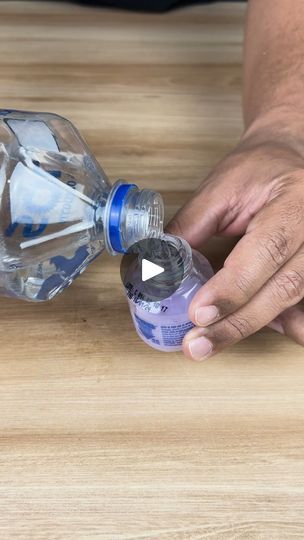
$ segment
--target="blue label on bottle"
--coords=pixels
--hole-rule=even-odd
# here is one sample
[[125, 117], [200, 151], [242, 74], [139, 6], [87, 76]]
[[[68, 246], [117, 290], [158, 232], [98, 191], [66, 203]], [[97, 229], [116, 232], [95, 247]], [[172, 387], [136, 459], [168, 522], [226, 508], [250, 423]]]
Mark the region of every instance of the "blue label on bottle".
[[0, 116], [6, 116], [14, 112], [16, 112], [15, 110], [9, 109], [0, 109]]
[[172, 347], [181, 346], [183, 341], [184, 336], [195, 326], [190, 320], [186, 322], [181, 324], [169, 325], [161, 325], [161, 331], [162, 335], [163, 345], [167, 347]]
[[156, 338], [153, 332], [157, 327], [154, 325], [140, 318], [135, 314], [135, 317], [137, 324], [139, 330], [146, 339], [153, 341], [153, 343], [159, 344], [159, 342]]
[[[33, 224], [31, 216], [24, 216], [20, 219], [21, 223], [17, 222], [11, 223], [8, 226], [5, 231], [5, 236], [12, 237], [19, 226], [23, 226], [22, 235], [25, 238], [32, 238], [40, 236], [45, 230], [47, 226], [47, 223]], [[26, 223], [26, 225], [23, 224]]]
[[69, 280], [72, 276], [74, 280], [79, 275], [85, 261], [89, 255], [88, 248], [84, 246], [77, 249], [74, 256], [71, 258], [67, 258], [63, 256], [56, 256], [50, 259], [50, 263], [55, 265], [56, 271], [55, 273], [45, 280], [38, 294], [37, 298], [40, 300], [44, 300], [48, 299], [50, 294], [54, 289], [63, 288], [69, 285]]

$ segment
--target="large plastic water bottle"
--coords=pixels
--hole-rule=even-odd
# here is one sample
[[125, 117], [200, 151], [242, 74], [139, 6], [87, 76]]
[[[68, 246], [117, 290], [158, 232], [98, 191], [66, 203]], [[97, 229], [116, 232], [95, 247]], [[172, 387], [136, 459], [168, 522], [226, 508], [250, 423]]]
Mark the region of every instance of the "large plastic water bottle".
[[123, 253], [134, 243], [143, 238], [160, 236], [163, 229], [163, 203], [159, 194], [149, 190], [139, 190], [137, 185], [117, 182], [113, 187], [76, 129], [69, 121], [55, 114], [0, 110], [0, 179], [1, 193], [0, 216], [0, 294], [35, 301], [48, 300], [68, 286], [88, 265], [98, 255], [105, 249], [112, 254]]

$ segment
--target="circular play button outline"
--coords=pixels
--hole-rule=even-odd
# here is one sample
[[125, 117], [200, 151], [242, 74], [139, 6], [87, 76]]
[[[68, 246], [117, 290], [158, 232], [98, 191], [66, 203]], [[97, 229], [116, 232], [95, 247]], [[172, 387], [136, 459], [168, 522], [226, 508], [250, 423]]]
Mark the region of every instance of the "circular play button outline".
[[185, 268], [184, 262], [189, 256], [185, 242], [178, 238], [171, 235], [165, 235], [160, 238], [151, 238], [142, 240], [132, 245], [122, 259], [120, 268], [121, 278], [127, 294], [129, 298], [136, 302], [141, 300], [145, 302], [158, 302], [164, 300], [174, 294], [180, 286], [184, 278]]

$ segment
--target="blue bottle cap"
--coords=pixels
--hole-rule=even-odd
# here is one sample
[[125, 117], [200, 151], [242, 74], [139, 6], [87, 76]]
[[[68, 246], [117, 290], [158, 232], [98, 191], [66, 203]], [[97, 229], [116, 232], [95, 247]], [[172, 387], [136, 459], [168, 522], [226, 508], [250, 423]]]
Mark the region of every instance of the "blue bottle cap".
[[116, 252], [120, 253], [124, 253], [127, 251], [123, 247], [121, 241], [121, 230], [120, 232], [121, 216], [122, 210], [124, 206], [127, 194], [132, 189], [138, 187], [134, 184], [120, 184], [117, 188], [113, 196], [109, 213], [109, 239], [112, 249]]

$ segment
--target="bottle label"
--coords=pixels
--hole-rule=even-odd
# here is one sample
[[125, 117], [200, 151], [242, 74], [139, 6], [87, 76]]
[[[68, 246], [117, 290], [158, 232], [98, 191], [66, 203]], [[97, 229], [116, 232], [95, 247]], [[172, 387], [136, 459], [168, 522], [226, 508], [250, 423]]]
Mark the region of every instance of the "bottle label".
[[[5, 122], [14, 134], [28, 159], [28, 163], [18, 162], [10, 176], [10, 205], [11, 221], [5, 231], [6, 237], [11, 237], [20, 232], [26, 240], [21, 244], [22, 249], [38, 244], [69, 233], [68, 227], [74, 223], [72, 232], [76, 232], [75, 226], [83, 230], [88, 229], [88, 221], [92, 225], [94, 211], [90, 205], [90, 200], [83, 194], [84, 186], [78, 184], [70, 174], [63, 175], [60, 169], [60, 160], [58, 156], [59, 170], [54, 170], [47, 165], [55, 159], [49, 157], [48, 152], [58, 154], [59, 150], [55, 136], [51, 129], [44, 121], [24, 119], [16, 119], [10, 118]], [[45, 231], [49, 228], [56, 229], [51, 236], [47, 236]], [[40, 163], [41, 158], [44, 165]]]
[[157, 301], [153, 301], [145, 296], [130, 280], [125, 285], [125, 290], [134, 324], [138, 334], [147, 344], [168, 352], [170, 351], [181, 350], [182, 343], [184, 336], [195, 326], [189, 319], [187, 311], [187, 307], [196, 290], [198, 284], [195, 280], [195, 287], [190, 286], [187, 294], [188, 302], [184, 301], [183, 297], [176, 296], [171, 298]]
[[[27, 239], [22, 246], [22, 249], [42, 242], [37, 240], [33, 241], [29, 240], [42, 236], [48, 226], [58, 226], [65, 230], [70, 223], [80, 223], [79, 228], [85, 229], [93, 222], [94, 210], [81, 197], [81, 188], [76, 190], [74, 185], [67, 185], [44, 172], [40, 175], [34, 170], [29, 169], [21, 162], [16, 165], [10, 180], [10, 200], [11, 222], [6, 230], [6, 236], [11, 237], [20, 226], [22, 226], [22, 236]], [[64, 235], [56, 233], [54, 237]], [[48, 236], [43, 241], [49, 240]]]
[[151, 312], [143, 311], [137, 307], [131, 305], [131, 311], [133, 320], [138, 333], [143, 340], [152, 345], [153, 344], [164, 350], [174, 350], [181, 349], [183, 339], [187, 332], [191, 330], [194, 326], [192, 322], [189, 319], [187, 314], [172, 315], [166, 314], [165, 316], [164, 311], [159, 310], [158, 314]]

